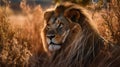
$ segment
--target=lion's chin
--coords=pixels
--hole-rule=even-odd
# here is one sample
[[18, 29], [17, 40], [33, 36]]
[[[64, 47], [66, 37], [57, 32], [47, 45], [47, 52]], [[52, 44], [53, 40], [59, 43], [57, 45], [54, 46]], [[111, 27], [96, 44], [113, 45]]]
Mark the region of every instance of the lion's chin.
[[56, 51], [60, 49], [61, 47], [61, 45], [50, 45], [49, 44], [48, 49], [53, 52], [54, 51]]

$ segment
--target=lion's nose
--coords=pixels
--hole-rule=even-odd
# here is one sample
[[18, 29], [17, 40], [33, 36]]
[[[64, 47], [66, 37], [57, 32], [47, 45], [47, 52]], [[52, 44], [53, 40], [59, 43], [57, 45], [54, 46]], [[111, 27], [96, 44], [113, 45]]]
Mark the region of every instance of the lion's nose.
[[47, 35], [47, 37], [51, 39], [55, 37], [55, 35]]

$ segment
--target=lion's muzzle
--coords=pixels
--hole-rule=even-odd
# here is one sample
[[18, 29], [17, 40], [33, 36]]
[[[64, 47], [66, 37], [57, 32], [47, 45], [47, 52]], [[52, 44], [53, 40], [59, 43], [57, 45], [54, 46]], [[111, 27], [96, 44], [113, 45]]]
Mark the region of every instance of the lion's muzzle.
[[61, 48], [61, 44], [56, 43], [55, 38], [54, 40], [55, 36], [56, 35], [48, 35], [46, 36], [47, 38], [48, 49], [51, 51], [55, 51], [60, 49]]

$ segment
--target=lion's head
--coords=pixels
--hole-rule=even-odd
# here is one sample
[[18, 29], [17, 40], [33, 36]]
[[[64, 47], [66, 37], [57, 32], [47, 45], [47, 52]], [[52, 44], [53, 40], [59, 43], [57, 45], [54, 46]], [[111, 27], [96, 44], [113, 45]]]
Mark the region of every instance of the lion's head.
[[[44, 25], [45, 23], [42, 33], [43, 41], [45, 50], [47, 51], [51, 51], [51, 52], [61, 49], [61, 47], [68, 46], [65, 44], [69, 44], [65, 42], [68, 42], [68, 40], [72, 40], [71, 41], [75, 38], [77, 34], [81, 29], [81, 28], [78, 23], [73, 23], [77, 21], [80, 16], [79, 17], [79, 12], [77, 10], [71, 9], [67, 9], [70, 8], [68, 7], [73, 5], [70, 5], [69, 6], [67, 5], [66, 7], [62, 5], [58, 7], [54, 10], [48, 11], [45, 12], [44, 17], [45, 20]], [[73, 12], [69, 14], [68, 12]]]

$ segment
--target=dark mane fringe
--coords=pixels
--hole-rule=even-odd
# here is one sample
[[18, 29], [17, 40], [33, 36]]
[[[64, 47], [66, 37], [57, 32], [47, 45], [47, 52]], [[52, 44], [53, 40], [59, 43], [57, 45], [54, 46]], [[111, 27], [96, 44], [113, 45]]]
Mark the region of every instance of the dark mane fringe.
[[[55, 52], [51, 57], [47, 63], [43, 64], [43, 67], [118, 67], [120, 64], [119, 59], [120, 61], [120, 54], [119, 50], [120, 50], [119, 46], [115, 45], [115, 46], [110, 44], [110, 43], [107, 42], [102, 38], [97, 30], [98, 29], [94, 26], [94, 22], [91, 21], [91, 20], [85, 12], [83, 8], [79, 8], [79, 7], [75, 5], [76, 6], [71, 6], [74, 8], [79, 9], [82, 14], [82, 17], [84, 17], [84, 20], [78, 19], [80, 20], [76, 23], [80, 23], [79, 24], [82, 28], [82, 32], [79, 32], [75, 39], [74, 39], [73, 43], [69, 44], [68, 45], [68, 46], [64, 48], [59, 51]], [[82, 25], [81, 23], [82, 20]]]

